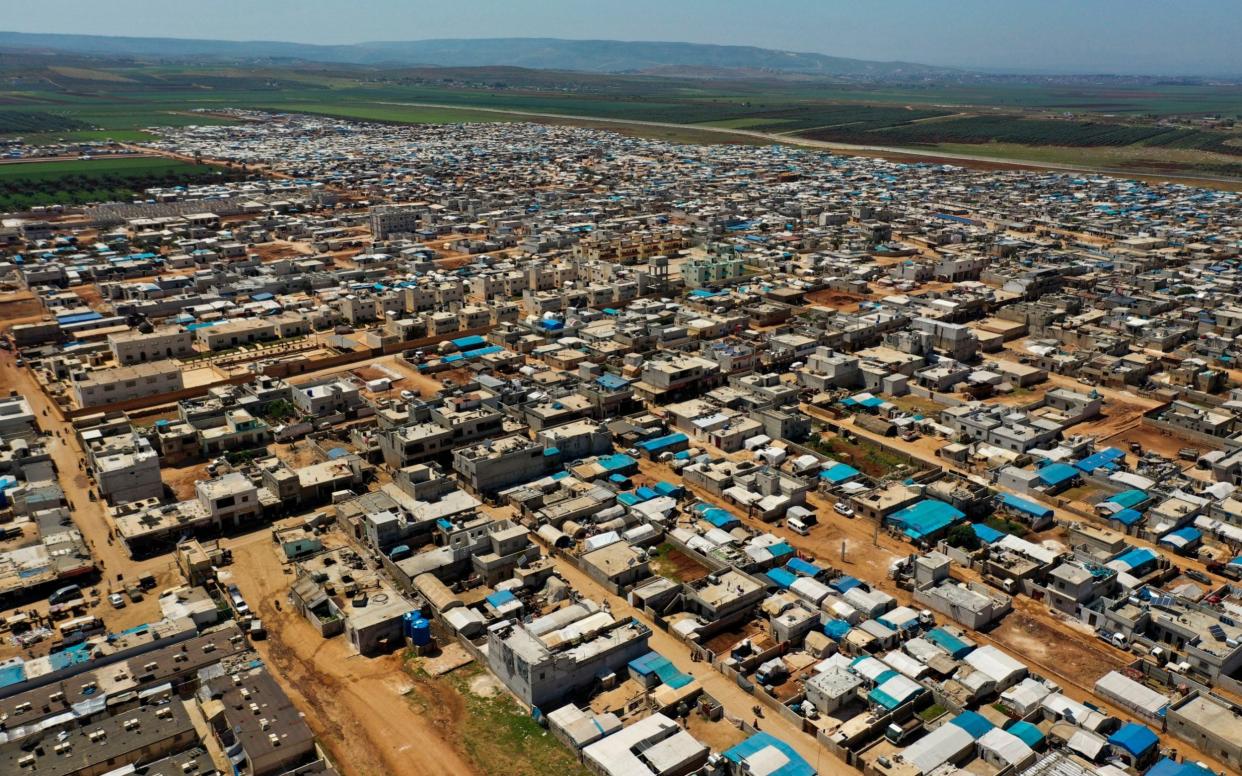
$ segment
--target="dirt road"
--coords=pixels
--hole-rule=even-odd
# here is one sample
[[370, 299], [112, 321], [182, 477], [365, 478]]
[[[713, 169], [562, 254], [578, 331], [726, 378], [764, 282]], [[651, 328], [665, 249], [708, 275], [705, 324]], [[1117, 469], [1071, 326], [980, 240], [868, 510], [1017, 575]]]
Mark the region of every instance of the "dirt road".
[[83, 468], [85, 459], [70, 424], [62, 418], [57, 407], [44, 393], [28, 370], [16, 366], [13, 352], [0, 350], [0, 391], [16, 390], [30, 402], [41, 429], [52, 434], [45, 440], [57, 468], [59, 481], [70, 504], [74, 522], [90, 546], [104, 579], [115, 581], [119, 575], [128, 580], [146, 573], [159, 573], [173, 565], [170, 555], [139, 561], [130, 559], [121, 541], [110, 541], [110, 526], [101, 502], [91, 501], [88, 494], [91, 484]]
[[[961, 474], [973, 474], [969, 470], [947, 459], [939, 457], [912, 443], [905, 443], [898, 439], [883, 437], [853, 424], [849, 418], [836, 418], [816, 407], [806, 404], [801, 404], [802, 411], [814, 418], [848, 426], [850, 433], [903, 452], [931, 466], [953, 470]], [[1104, 522], [1068, 511], [1047, 502], [1041, 502], [1053, 509], [1057, 521], [1062, 523], [1075, 522], [1107, 526]], [[1207, 564], [1194, 557], [1177, 556], [1175, 560], [1177, 565], [1184, 569], [1194, 569], [1207, 574], [1214, 579], [1216, 584], [1223, 584], [1227, 581], [1207, 572]], [[1162, 555], [1166, 554], [1165, 550], [1152, 543], [1130, 534], [1125, 541], [1136, 547], [1148, 548]]]
[[[632, 607], [623, 599], [608, 592], [591, 578], [565, 559], [558, 556], [552, 559], [556, 569], [577, 590], [592, 599], [601, 602], [607, 601], [614, 617], [632, 617], [647, 625], [653, 631], [649, 641], [650, 647], [673, 662], [682, 672], [693, 676], [708, 694], [720, 702], [729, 716], [738, 719], [752, 720], [756, 699], [733, 682], [707, 664], [690, 660], [690, 653], [687, 646], [653, 624], [640, 612]], [[791, 746], [820, 773], [858, 773], [855, 769], [847, 765], [787, 720], [774, 713], [767, 713], [761, 722], [761, 729], [776, 736]]]
[[[235, 554], [231, 574], [246, 600], [255, 605], [270, 637], [254, 644], [281, 685], [300, 709], [306, 710], [306, 720], [345, 776], [455, 776], [476, 772], [453, 746], [453, 720], [463, 712], [452, 706], [454, 699], [445, 697], [435, 714], [420, 714], [405, 695], [414, 688], [414, 680], [403, 671], [400, 654], [370, 659], [353, 654], [344, 636], [323, 640], [304, 618], [291, 611], [284, 599], [293, 577], [285, 574], [266, 532], [259, 532], [229, 544]], [[273, 603], [283, 602], [279, 611]]]

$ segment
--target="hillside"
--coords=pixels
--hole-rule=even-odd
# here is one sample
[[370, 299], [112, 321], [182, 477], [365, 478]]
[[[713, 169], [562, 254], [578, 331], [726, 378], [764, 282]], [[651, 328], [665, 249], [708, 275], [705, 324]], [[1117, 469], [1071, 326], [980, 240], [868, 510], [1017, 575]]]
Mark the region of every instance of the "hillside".
[[272, 41], [231, 41], [0, 32], [0, 48], [11, 50], [40, 50], [99, 56], [169, 59], [175, 60], [206, 59], [257, 61], [296, 60], [327, 63], [396, 66], [426, 65], [456, 67], [512, 66], [528, 68], [603, 73], [625, 73], [665, 69], [702, 68], [743, 72], [750, 71], [858, 78], [917, 78], [954, 73], [952, 69], [905, 62], [882, 62], [844, 58], [815, 53], [783, 51], [747, 46], [731, 46], [669, 42], [644, 42], [532, 38], [456, 39], [375, 42], [331, 46]]

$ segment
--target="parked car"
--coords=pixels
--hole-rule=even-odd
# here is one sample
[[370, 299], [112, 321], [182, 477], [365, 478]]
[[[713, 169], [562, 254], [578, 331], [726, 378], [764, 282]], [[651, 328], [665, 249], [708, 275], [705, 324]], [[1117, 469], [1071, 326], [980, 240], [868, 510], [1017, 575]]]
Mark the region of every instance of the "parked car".
[[853, 507], [846, 502], [842, 501], [839, 501], [834, 504], [834, 509], [837, 513], [847, 517], [853, 517], [855, 513]]
[[1211, 578], [1206, 574], [1194, 569], [1189, 569], [1184, 572], [1185, 576], [1199, 583], [1210, 585], [1213, 583]]
[[126, 600], [120, 593], [113, 593], [108, 596], [108, 601], [113, 607], [118, 609], [126, 607]]

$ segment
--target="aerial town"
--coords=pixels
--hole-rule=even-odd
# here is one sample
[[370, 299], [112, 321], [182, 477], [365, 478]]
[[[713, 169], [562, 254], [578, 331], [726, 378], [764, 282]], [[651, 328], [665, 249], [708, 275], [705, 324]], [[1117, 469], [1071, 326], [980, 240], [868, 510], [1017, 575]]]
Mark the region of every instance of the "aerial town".
[[388, 124], [231, 108], [126, 149], [246, 172], [224, 182], [147, 189], [138, 201], [40, 207], [2, 220], [0, 275], [0, 773], [36, 776], [311, 776], [474, 772], [482, 758], [515, 775], [695, 776], [1205, 776], [1242, 771], [1242, 349], [1242, 193], [1092, 174], [915, 163], [754, 144], [687, 145], [586, 127], [534, 123]]

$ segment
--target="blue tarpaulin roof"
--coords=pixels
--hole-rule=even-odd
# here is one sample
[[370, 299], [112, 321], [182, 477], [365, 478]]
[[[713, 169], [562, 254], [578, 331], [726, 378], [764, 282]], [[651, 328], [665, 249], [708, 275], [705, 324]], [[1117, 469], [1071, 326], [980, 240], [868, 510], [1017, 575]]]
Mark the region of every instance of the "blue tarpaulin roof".
[[678, 432], [637, 443], [637, 447], [648, 452], [652, 452], [684, 443], [688, 443], [688, 437], [683, 433]]
[[820, 472], [819, 477], [833, 483], [839, 483], [844, 482], [854, 477], [859, 476], [860, 472], [853, 467], [843, 463], [836, 463]]
[[1185, 526], [1185, 527], [1175, 530], [1167, 534], [1158, 541], [1162, 544], [1166, 544], [1178, 548], [1183, 548], [1194, 544], [1202, 539], [1202, 533], [1196, 528], [1192, 526]]
[[683, 487], [666, 481], [659, 481], [653, 487], [654, 491], [661, 496], [677, 496], [685, 492]]
[[1001, 503], [1010, 508], [1040, 518], [1052, 516], [1053, 512], [1051, 508], [1011, 494], [1005, 493], [1001, 495]]
[[977, 523], [971, 525], [976, 536], [985, 543], [990, 544], [1002, 539], [1006, 534], [1002, 532], [984, 524]]
[[1167, 757], [1160, 760], [1146, 772], [1146, 776], [1217, 776], [1214, 772], [1204, 767], [1189, 761], [1178, 763]]
[[653, 651], [630, 662], [628, 666], [641, 676], [647, 676], [653, 673], [658, 676], [663, 683], [675, 689], [683, 687], [692, 682], [692, 677], [681, 672], [672, 662], [662, 655]]
[[1158, 736], [1151, 730], [1143, 725], [1131, 722], [1124, 725], [1116, 732], [1109, 737], [1108, 743], [1124, 750], [1134, 757], [1140, 757], [1158, 744]]
[[607, 471], [616, 471], [635, 467], [637, 462], [631, 457], [627, 455], [618, 453], [600, 457], [598, 460], [599, 465]]
[[846, 621], [834, 618], [829, 620], [824, 624], [823, 629], [824, 633], [835, 641], [842, 641], [853, 627]]
[[888, 520], [900, 525], [904, 533], [914, 539], [921, 539], [944, 529], [966, 516], [961, 511], [946, 503], [933, 499], [924, 499], [891, 515]]
[[616, 375], [609, 373], [605, 373], [596, 378], [595, 382], [601, 387], [607, 390], [619, 390], [629, 385], [629, 381]]
[[786, 566], [790, 571], [807, 576], [816, 576], [822, 572], [822, 569], [816, 565], [800, 558], [794, 557], [787, 562]]
[[617, 495], [617, 501], [626, 506], [633, 506], [649, 499], [644, 499], [636, 493], [628, 492], [624, 492]]
[[461, 354], [468, 359], [478, 358], [503, 351], [503, 347], [499, 345], [488, 345], [483, 347], [465, 351]]
[[978, 711], [965, 711], [949, 720], [949, 724], [958, 726], [970, 734], [970, 738], [978, 740], [997, 725], [992, 724]]
[[862, 584], [860, 580], [848, 575], [844, 575], [829, 582], [829, 586], [841, 593], [844, 593], [851, 589], [858, 587]]
[[780, 557], [786, 555], [790, 555], [794, 554], [793, 548], [787, 542], [780, 542], [766, 547], [773, 557]]
[[926, 634], [925, 638], [948, 652], [954, 659], [959, 659], [972, 651], [973, 647], [967, 644], [952, 634], [939, 627], [933, 629]]
[[768, 733], [760, 731], [754, 734], [749, 738], [723, 752], [724, 758], [740, 766], [740, 770], [747, 772], [763, 773], [767, 776], [815, 776], [816, 770], [808, 763], [789, 745]]
[[517, 599], [511, 590], [501, 590], [486, 596], [486, 600], [492, 607], [499, 607]]
[[973, 711], [964, 711], [949, 722], [964, 730], [977, 740], [995, 727], [994, 724], [978, 713]]
[[0, 666], [0, 688], [18, 684], [24, 682], [26, 677], [24, 662], [14, 662]]
[[734, 527], [740, 524], [740, 520], [736, 516], [724, 509], [717, 507], [710, 507], [702, 512], [702, 518], [710, 523], [716, 528], [727, 529]]
[[1107, 502], [1112, 503], [1124, 508], [1132, 508], [1147, 501], [1149, 497], [1147, 493], [1141, 490], [1135, 489], [1130, 489], [1113, 495], [1106, 499]]
[[868, 695], [869, 700], [889, 710], [895, 709], [910, 699], [924, 692], [923, 687], [895, 671], [888, 671], [877, 678], [877, 685]]
[[1145, 548], [1134, 548], [1123, 554], [1116, 559], [1117, 562], [1129, 569], [1139, 568], [1155, 560], [1157, 556], [1152, 550]]
[[1043, 741], [1045, 737], [1042, 731], [1032, 723], [1020, 720], [1012, 723], [1006, 730], [1008, 732], [1019, 738], [1031, 748], [1035, 748]]
[[797, 576], [791, 572], [783, 568], [775, 568], [766, 572], [766, 577], [779, 587], [783, 589], [787, 589], [797, 580]]
[[1069, 481], [1081, 474], [1074, 466], [1062, 463], [1054, 463], [1041, 468], [1038, 473], [1040, 478], [1044, 483], [1054, 486]]
[[482, 336], [473, 335], [452, 340], [452, 343], [460, 349], [466, 349], [479, 346], [484, 345], [486, 341]]
[[1096, 469], [1112, 463], [1121, 458], [1124, 458], [1125, 453], [1121, 450], [1109, 447], [1093, 454], [1076, 462], [1074, 466], [1082, 471], [1090, 473]]
[[57, 316], [57, 322], [62, 325], [68, 325], [72, 324], [98, 320], [103, 318], [102, 314], [95, 312], [80, 313]]
[[1111, 519], [1116, 520], [1127, 526], [1133, 526], [1142, 520], [1143, 516], [1141, 512], [1130, 508], [1126, 508], [1112, 515]]

